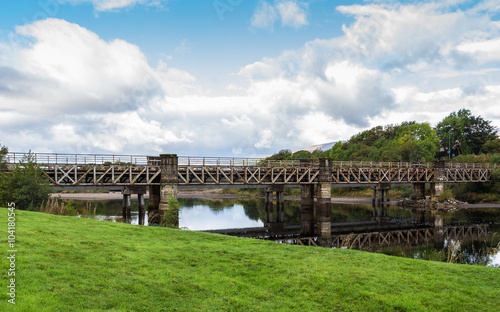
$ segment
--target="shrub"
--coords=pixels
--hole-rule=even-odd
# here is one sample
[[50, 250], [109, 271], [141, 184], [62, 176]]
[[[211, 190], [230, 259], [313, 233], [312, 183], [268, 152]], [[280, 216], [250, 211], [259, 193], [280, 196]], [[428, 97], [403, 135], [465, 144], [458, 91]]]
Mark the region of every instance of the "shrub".
[[171, 195], [168, 199], [168, 209], [164, 214], [162, 218], [161, 223], [162, 226], [173, 227], [178, 227], [179, 225], [179, 210], [180, 204], [176, 198], [172, 196]]
[[445, 189], [438, 197], [438, 201], [442, 202], [447, 200], [451, 200], [455, 198], [454, 197], [452, 191], [448, 189]]
[[38, 210], [42, 203], [47, 201], [51, 192], [53, 191], [52, 187], [49, 183], [48, 179], [43, 170], [35, 163], [33, 154], [28, 153], [12, 171], [4, 173], [0, 178], [0, 203], [4, 205], [9, 202], [15, 202], [18, 209], [25, 210]]
[[494, 154], [496, 155], [492, 155], [490, 159], [490, 162], [493, 163], [500, 164], [500, 154]]

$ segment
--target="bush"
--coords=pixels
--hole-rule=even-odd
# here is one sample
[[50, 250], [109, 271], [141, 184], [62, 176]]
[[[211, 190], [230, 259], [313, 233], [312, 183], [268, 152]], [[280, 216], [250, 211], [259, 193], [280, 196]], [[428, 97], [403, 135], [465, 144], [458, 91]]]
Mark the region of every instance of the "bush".
[[442, 202], [447, 200], [451, 200], [455, 198], [454, 197], [452, 191], [448, 189], [445, 189], [438, 197], [438, 201]]
[[500, 164], [500, 154], [494, 154], [496, 155], [492, 155], [490, 159], [490, 162], [493, 163]]
[[179, 225], [179, 210], [180, 204], [176, 198], [172, 196], [171, 195], [168, 199], [168, 209], [164, 214], [161, 221], [160, 225], [162, 226], [173, 227], [178, 227]]
[[0, 204], [5, 205], [10, 202], [16, 202], [16, 208], [23, 210], [38, 210], [41, 205], [48, 200], [50, 194], [53, 190], [44, 172], [34, 161], [34, 156], [30, 153], [21, 160], [12, 171], [3, 173], [0, 177]]

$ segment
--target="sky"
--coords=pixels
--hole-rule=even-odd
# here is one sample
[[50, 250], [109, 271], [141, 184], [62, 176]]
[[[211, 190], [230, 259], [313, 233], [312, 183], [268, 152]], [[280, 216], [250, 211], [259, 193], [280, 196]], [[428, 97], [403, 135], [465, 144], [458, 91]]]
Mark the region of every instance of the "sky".
[[0, 14], [0, 144], [8, 147], [10, 152], [38, 152], [127, 155], [155, 155], [167, 153], [183, 156], [212, 156], [257, 157], [273, 154], [282, 149], [294, 150], [312, 145], [349, 139], [352, 135], [379, 125], [398, 124], [404, 121], [428, 122], [433, 126], [454, 111], [464, 108], [500, 127], [500, 3], [496, 0], [473, 1], [463, 0], [421, 1], [247, 0], [20, 0], [3, 2]]

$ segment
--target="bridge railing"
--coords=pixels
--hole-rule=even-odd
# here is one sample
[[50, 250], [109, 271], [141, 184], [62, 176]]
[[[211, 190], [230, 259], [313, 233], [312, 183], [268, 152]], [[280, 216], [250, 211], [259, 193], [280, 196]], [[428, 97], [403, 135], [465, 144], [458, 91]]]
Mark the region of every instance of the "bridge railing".
[[50, 165], [54, 164], [63, 165], [89, 165], [93, 164], [102, 165], [121, 164], [144, 165], [156, 165], [149, 160], [152, 157], [136, 155], [114, 155], [92, 154], [73, 154], [51, 153], [27, 153], [9, 152], [4, 157], [7, 164], [17, 164], [30, 155], [36, 164], [45, 164]]
[[308, 166], [319, 165], [319, 160], [313, 160], [305, 162], [298, 160], [268, 160], [261, 158], [243, 158], [221, 157], [195, 157], [179, 156], [178, 160], [178, 164], [182, 166], [225, 166], [248, 167], [252, 166], [269, 167], [283, 167], [302, 166], [306, 165]]
[[[128, 155], [83, 154], [43, 153], [31, 153], [35, 162], [39, 164], [80, 165], [87, 165], [94, 164], [101, 165], [124, 164], [160, 166], [160, 156]], [[268, 160], [261, 158], [212, 157], [204, 157], [178, 156], [178, 165], [183, 166], [227, 166], [248, 167], [252, 166], [267, 167], [319, 167], [319, 159], [293, 160]], [[429, 162], [386, 162], [364, 161], [332, 161], [332, 168], [364, 168], [368, 167], [381, 168], [433, 168], [435, 163]], [[484, 163], [463, 163], [445, 162], [445, 168], [454, 169], [493, 169], [498, 167], [498, 164]], [[9, 152], [4, 156], [4, 160], [9, 164], [14, 164], [18, 163], [30, 154], [28, 153]]]
[[[249, 166], [270, 167], [318, 167], [320, 163], [319, 159], [289, 160], [269, 160], [262, 158], [242, 158], [220, 157], [204, 157], [178, 156], [178, 165], [183, 166], [232, 166], [245, 167]], [[388, 162], [366, 161], [332, 161], [332, 168], [364, 168], [368, 167], [381, 168], [433, 168], [435, 163], [429, 162]]]
[[498, 167], [500, 166], [498, 164], [490, 163], [458, 163], [450, 162], [445, 164], [446, 169], [447, 168], [454, 169], [494, 169]]

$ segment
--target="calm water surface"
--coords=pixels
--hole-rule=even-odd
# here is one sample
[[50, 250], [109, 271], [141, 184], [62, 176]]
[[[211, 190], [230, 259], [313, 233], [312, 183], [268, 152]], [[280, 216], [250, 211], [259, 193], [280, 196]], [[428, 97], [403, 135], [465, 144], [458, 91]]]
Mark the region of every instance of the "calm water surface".
[[[438, 244], [434, 242], [411, 246], [374, 247], [368, 251], [380, 252], [386, 254], [414, 258], [442, 261], [449, 261], [452, 254], [453, 262], [470, 263], [488, 263], [488, 265], [500, 267], [500, 213], [500, 209], [490, 209], [475, 208], [449, 212], [432, 213], [407, 210], [394, 206], [375, 207], [367, 205], [332, 204], [331, 222], [345, 225], [374, 222], [376, 220], [384, 226], [398, 226], [433, 227], [436, 223], [445, 226], [462, 226], [487, 225], [488, 232], [486, 236], [479, 237], [463, 237], [459, 240], [446, 238]], [[266, 219], [264, 200], [243, 198], [235, 199], [181, 199], [179, 201], [181, 205], [179, 216], [179, 227], [186, 230], [206, 230], [263, 227]], [[111, 200], [109, 201], [92, 201], [92, 209], [96, 209], [96, 219], [122, 222], [121, 200]], [[284, 221], [286, 226], [300, 226], [300, 201], [285, 201]], [[138, 211], [137, 200], [132, 199], [132, 224], [138, 224]], [[84, 205], [84, 201], [74, 201], [75, 205]]]

